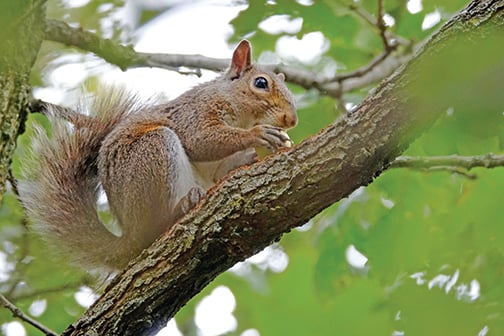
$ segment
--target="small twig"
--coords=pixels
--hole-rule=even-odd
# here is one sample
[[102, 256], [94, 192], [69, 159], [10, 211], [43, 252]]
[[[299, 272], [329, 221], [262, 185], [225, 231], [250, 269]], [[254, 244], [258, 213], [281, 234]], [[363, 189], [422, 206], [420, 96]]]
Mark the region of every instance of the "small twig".
[[388, 39], [386, 35], [387, 35], [387, 28], [386, 24], [384, 20], [384, 8], [383, 4], [384, 0], [378, 0], [378, 7], [377, 20], [376, 25], [379, 31], [379, 34], [383, 44], [384, 45], [385, 53], [389, 53], [393, 50], [396, 48], [390, 44]]
[[447, 166], [436, 166], [434, 167], [422, 169], [421, 170], [428, 172], [443, 171], [448, 172], [454, 174], [460, 175], [468, 179], [473, 180], [477, 179], [477, 175], [473, 173], [470, 173], [467, 169], [459, 167]]
[[[378, 26], [377, 20], [374, 19], [373, 16], [357, 4], [353, 3], [350, 7], [351, 11], [352, 10], [360, 17], [371, 26], [375, 28], [379, 29]], [[408, 45], [412, 43], [411, 42], [403, 37], [391, 34], [388, 30], [385, 30], [384, 34], [388, 41], [392, 40], [397, 41], [398, 44]], [[383, 21], [383, 17], [382, 15], [382, 19]]]
[[376, 23], [374, 19], [371, 14], [370, 14], [361, 7], [356, 4], [357, 3], [353, 3], [348, 7], [352, 10], [367, 23], [371, 26], [374, 27], [376, 27]]
[[397, 158], [391, 163], [390, 168], [410, 168], [421, 169], [438, 170], [440, 169], [453, 171], [458, 169], [457, 173], [461, 173], [460, 168], [468, 170], [478, 167], [491, 168], [504, 167], [504, 155], [497, 155], [489, 153], [489, 154], [477, 156], [461, 156], [457, 155], [443, 156], [429, 156], [423, 157], [413, 156], [401, 156]]
[[409, 169], [419, 171], [426, 173], [439, 172], [448, 172], [454, 174], [460, 175], [468, 179], [473, 180], [477, 179], [477, 175], [473, 173], [470, 173], [467, 169], [459, 167], [447, 166], [432, 166], [434, 167], [424, 168], [408, 167]]
[[14, 296], [13, 298], [17, 301], [25, 300], [30, 299], [44, 295], [57, 293], [69, 290], [76, 290], [80, 287], [84, 285], [90, 285], [90, 280], [84, 278], [79, 281], [69, 284], [64, 284], [60, 286], [53, 287], [36, 290], [30, 293], [26, 293]]
[[50, 329], [43, 325], [39, 322], [25, 314], [17, 307], [12, 303], [4, 296], [0, 293], [0, 301], [3, 307], [4, 307], [12, 312], [13, 316], [18, 318], [28, 323], [41, 331], [48, 336], [57, 336], [58, 334]]
[[411, 44], [409, 41], [393, 35], [388, 31], [384, 19], [383, 0], [378, 0], [378, 11], [376, 20], [368, 13], [363, 9], [353, 3], [350, 7], [357, 15], [374, 28], [376, 28], [382, 41], [385, 50], [379, 55], [374, 58], [367, 64], [353, 71], [342, 74], [337, 74], [332, 77], [325, 80], [326, 83], [336, 82], [340, 83], [348, 79], [359, 78], [366, 75], [378, 67], [390, 57], [392, 57], [392, 52], [395, 51], [400, 43], [407, 45]]
[[334, 76], [332, 79], [333, 82], [335, 80], [340, 82], [347, 79], [352, 78], [361, 77], [368, 73], [376, 67], [386, 59], [390, 54], [389, 52], [383, 52], [372, 60], [367, 64], [353, 71], [346, 73]]

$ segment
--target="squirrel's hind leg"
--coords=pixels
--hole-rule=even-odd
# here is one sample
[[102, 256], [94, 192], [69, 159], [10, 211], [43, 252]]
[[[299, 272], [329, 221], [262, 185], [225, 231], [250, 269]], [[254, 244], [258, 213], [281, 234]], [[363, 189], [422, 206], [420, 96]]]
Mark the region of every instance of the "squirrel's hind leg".
[[189, 160], [178, 137], [173, 130], [163, 125], [158, 125], [151, 123], [147, 125], [139, 122], [119, 126], [106, 138], [101, 148], [99, 158], [99, 173], [101, 182], [106, 193], [112, 213], [117, 218], [122, 229], [122, 235], [130, 244], [139, 248], [145, 248], [157, 237], [171, 227], [183, 212], [194, 206], [201, 197], [198, 193], [185, 196], [192, 190], [197, 187]]

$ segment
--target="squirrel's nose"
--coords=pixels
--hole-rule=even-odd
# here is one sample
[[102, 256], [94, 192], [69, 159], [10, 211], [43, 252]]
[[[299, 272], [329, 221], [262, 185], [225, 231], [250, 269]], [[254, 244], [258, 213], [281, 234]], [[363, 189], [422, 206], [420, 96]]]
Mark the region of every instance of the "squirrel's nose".
[[298, 119], [297, 115], [294, 110], [288, 112], [283, 115], [283, 123], [284, 127], [288, 128], [292, 128], [296, 126], [298, 121]]

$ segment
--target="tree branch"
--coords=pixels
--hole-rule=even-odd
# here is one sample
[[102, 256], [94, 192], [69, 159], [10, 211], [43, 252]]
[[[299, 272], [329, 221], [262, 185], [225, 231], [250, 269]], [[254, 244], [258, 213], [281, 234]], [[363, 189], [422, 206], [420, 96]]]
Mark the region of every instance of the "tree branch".
[[[384, 24], [380, 25], [377, 18], [376, 21], [371, 14], [364, 9], [359, 4], [354, 2], [348, 7], [352, 10], [361, 18], [370, 25], [378, 30], [380, 34], [383, 42], [384, 37], [388, 42], [396, 40], [399, 44], [408, 45], [412, 42], [400, 36], [391, 34], [391, 32], [387, 30]], [[378, 16], [379, 18], [382, 12], [381, 17], [383, 21], [383, 0], [377, 0], [380, 7], [378, 9]]]
[[[376, 20], [367, 12], [356, 4], [349, 5], [351, 9], [366, 22], [378, 30], [380, 38], [384, 47], [384, 51], [380, 54], [372, 59], [369, 63], [353, 71], [341, 74], [337, 74], [331, 78], [326, 80], [326, 84], [334, 87], [336, 83], [341, 84], [333, 89], [328, 91], [328, 95], [339, 98], [336, 94], [350, 91], [370, 84], [386, 77], [402, 64], [406, 63], [411, 56], [411, 53], [405, 53], [394, 55], [392, 52], [396, 50], [399, 44], [407, 46], [407, 50], [413, 50], [412, 42], [398, 36], [391, 35], [387, 28], [383, 18], [384, 14], [383, 7], [383, 0], [378, 0], [378, 19]], [[346, 81], [352, 79], [352, 85], [347, 85]]]
[[386, 24], [384, 20], [384, 3], [383, 5], [384, 0], [378, 0], [377, 21], [377, 27], [379, 31], [379, 34], [383, 44], [386, 53], [388, 53], [395, 49], [395, 46], [390, 44], [388, 39], [387, 36], [387, 28]]
[[[2, 16], [2, 29], [0, 29], [0, 40], [2, 44], [0, 55], [0, 150], [0, 202], [5, 189], [5, 184], [9, 174], [9, 169], [17, 138], [23, 119], [27, 114], [27, 108], [31, 94], [31, 88], [29, 80], [31, 69], [35, 61], [42, 39], [41, 33], [44, 22], [44, 5], [46, 1], [38, 0], [39, 1], [7, 2], [0, 2], [0, 12], [9, 14]], [[18, 15], [10, 15], [13, 11]]]
[[489, 153], [491, 154], [476, 156], [461, 156], [457, 155], [443, 156], [428, 156], [424, 157], [418, 156], [411, 157], [407, 156], [401, 156], [397, 158], [391, 163], [390, 168], [405, 168], [428, 169], [439, 167], [463, 168], [467, 170], [470, 170], [477, 167], [491, 168], [504, 167], [504, 155], [497, 155]]
[[477, 156], [461, 156], [457, 155], [443, 156], [431, 156], [417, 157], [401, 156], [397, 158], [391, 163], [390, 168], [407, 168], [420, 170], [428, 172], [445, 171], [461, 175], [469, 179], [476, 179], [477, 175], [469, 172], [471, 169], [479, 167], [489, 168], [504, 167], [504, 155], [489, 154]]
[[[437, 119], [444, 109], [440, 100], [430, 99], [447, 93], [451, 88], [438, 85], [433, 92], [432, 86], [418, 87], [419, 82], [433, 80], [425, 75], [433, 64], [440, 64], [456, 43], [470, 43], [471, 50], [478, 51], [478, 44], [495, 31], [490, 23], [502, 26], [504, 21], [504, 0], [474, 0], [465, 10], [444, 25], [440, 32], [434, 35], [408, 64], [380, 85], [357, 109], [313, 137], [288, 150], [269, 157], [259, 163], [236, 170], [210, 190], [207, 197], [189, 214], [148, 248], [119, 275], [90, 309], [74, 324], [65, 331], [63, 335], [109, 334], [118, 335], [155, 334], [192, 297], [200, 291], [219, 274], [272, 243], [294, 227], [301, 225], [328, 206], [346, 196], [359, 187], [368, 184], [378, 175], [417, 137]], [[464, 40], [457, 38], [462, 32]], [[468, 79], [467, 88], [473, 83]]]
[[74, 46], [84, 50], [92, 52], [99, 56], [108, 62], [115, 65], [124, 70], [131, 66], [144, 61], [134, 50], [131, 45], [123, 46], [109, 39], [103, 39], [96, 34], [78, 27], [73, 27], [64, 22], [50, 19], [46, 19], [45, 39], [61, 43], [68, 46]]
[[41, 331], [48, 336], [57, 336], [58, 334], [43, 325], [39, 322], [25, 314], [17, 307], [1, 294], [0, 295], [0, 301], [3, 307], [11, 311], [14, 317], [18, 318], [28, 323]]
[[[200, 68], [215, 71], [224, 71], [229, 63], [229, 59], [220, 59], [197, 55], [165, 54], [136, 52], [131, 45], [125, 46], [108, 39], [104, 39], [89, 31], [72, 27], [66, 23], [55, 20], [47, 20], [47, 27], [45, 33], [46, 39], [92, 52], [110, 63], [119, 66], [122, 70], [139, 67], [157, 67], [185, 74], [188, 73], [200, 75]], [[330, 78], [316, 74], [316, 73], [279, 64], [269, 66], [273, 71], [285, 73], [287, 81], [307, 89], [316, 89], [323, 94], [338, 98], [342, 93], [367, 86], [380, 80], [391, 74], [395, 69], [406, 62], [412, 56], [408, 54], [393, 54], [389, 52], [379, 56], [361, 68], [351, 72], [337, 75]], [[194, 69], [188, 71], [182, 68]]]
[[10, 298], [16, 301], [27, 300], [31, 299], [40, 298], [40, 296], [45, 295], [63, 292], [71, 290], [77, 291], [81, 286], [86, 285], [91, 286], [92, 282], [90, 278], [85, 277], [73, 283], [65, 283], [65, 284], [53, 287], [39, 289], [32, 292], [19, 294]]

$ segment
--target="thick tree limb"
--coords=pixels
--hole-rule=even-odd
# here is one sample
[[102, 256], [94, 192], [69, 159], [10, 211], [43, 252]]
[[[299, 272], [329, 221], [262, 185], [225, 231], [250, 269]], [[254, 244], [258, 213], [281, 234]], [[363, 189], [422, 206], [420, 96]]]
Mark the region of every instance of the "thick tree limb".
[[6, 180], [8, 176], [11, 159], [14, 150], [18, 133], [22, 124], [21, 120], [26, 117], [31, 94], [31, 87], [29, 81], [30, 72], [41, 44], [44, 19], [44, 1], [27, 1], [19, 2], [14, 5], [9, 2], [0, 2], [0, 13], [2, 13], [2, 28], [0, 32], [0, 38], [2, 45], [0, 52], [0, 160], [0, 202], [5, 189]]
[[[119, 66], [122, 70], [139, 67], [156, 67], [184, 73], [200, 74], [200, 68], [215, 71], [224, 71], [229, 63], [229, 59], [220, 59], [197, 55], [165, 54], [136, 52], [131, 45], [124, 46], [108, 39], [104, 39], [89, 31], [72, 27], [64, 22], [53, 20], [47, 20], [45, 39], [76, 47], [94, 53], [110, 63]], [[339, 74], [330, 78], [319, 75], [313, 72], [282, 65], [271, 65], [271, 69], [277, 72], [283, 72], [286, 76], [287, 81], [307, 89], [317, 89], [323, 94], [338, 98], [344, 93], [359, 88], [367, 86], [380, 80], [389, 75], [402, 64], [406, 62], [411, 56], [410, 54], [393, 53], [389, 50], [358, 70], [347, 73]], [[183, 68], [196, 69], [192, 71], [183, 70]]]
[[[0, 52], [0, 158], [0, 202], [5, 189], [5, 184], [9, 174], [9, 169], [16, 142], [17, 137], [23, 125], [22, 121], [27, 115], [31, 98], [31, 88], [29, 78], [30, 73], [42, 41], [42, 35], [45, 15], [44, 0], [24, 1], [14, 3], [6, 1], [0, 2], [0, 14], [2, 25], [0, 32], [0, 38], [2, 45]], [[13, 315], [43, 331], [47, 335], [56, 335], [56, 334], [25, 314], [2, 295], [0, 295], [0, 306], [10, 310]], [[14, 289], [11, 287], [8, 292]]]
[[[252, 255], [280, 238], [283, 234], [305, 222], [326, 207], [346, 196], [360, 186], [367, 185], [424, 130], [432, 124], [445, 108], [440, 99], [432, 99], [433, 91], [419, 89], [418, 82], [427, 81], [425, 67], [434, 64], [457, 43], [471, 44], [471, 48], [477, 51], [478, 43], [502, 28], [504, 20], [504, 0], [475, 0], [442, 28], [402, 70], [382, 83], [354, 112], [314, 137], [310, 138], [289, 150], [270, 157], [260, 163], [237, 170], [210, 191], [208, 197], [193, 211], [147, 249], [113, 282], [93, 306], [74, 324], [65, 331], [63, 335], [151, 335], [164, 326], [185, 303], [218, 275], [236, 263]], [[437, 86], [435, 93], [443, 96], [445, 88]], [[462, 32], [465, 40], [458, 39]]]

